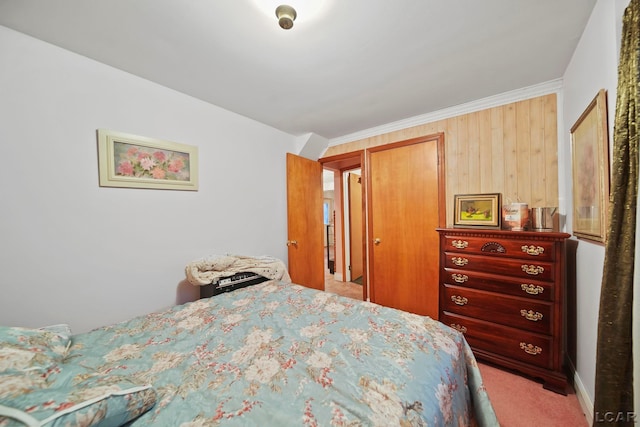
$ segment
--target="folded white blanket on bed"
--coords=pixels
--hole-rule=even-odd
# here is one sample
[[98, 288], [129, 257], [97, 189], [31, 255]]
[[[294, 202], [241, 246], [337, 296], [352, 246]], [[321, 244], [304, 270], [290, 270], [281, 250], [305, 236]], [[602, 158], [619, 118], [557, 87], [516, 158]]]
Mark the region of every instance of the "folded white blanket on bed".
[[280, 280], [286, 282], [291, 282], [291, 279], [284, 263], [279, 259], [267, 256], [262, 256], [256, 257], [237, 255], [211, 255], [206, 257], [195, 260], [187, 264], [185, 271], [187, 279], [193, 286], [201, 286], [209, 284], [219, 278], [226, 277], [243, 272], [251, 272], [270, 279]]

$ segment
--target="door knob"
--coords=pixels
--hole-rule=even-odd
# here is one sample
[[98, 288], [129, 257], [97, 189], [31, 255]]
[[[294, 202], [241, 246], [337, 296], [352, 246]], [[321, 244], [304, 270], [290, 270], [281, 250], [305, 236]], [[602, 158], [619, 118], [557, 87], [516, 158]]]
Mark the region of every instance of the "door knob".
[[288, 245], [286, 246], [297, 245], [297, 241], [295, 240], [288, 240], [286, 244]]
[[375, 238], [373, 241], [373, 242], [375, 245], [379, 245], [381, 243], [381, 239], [379, 238]]

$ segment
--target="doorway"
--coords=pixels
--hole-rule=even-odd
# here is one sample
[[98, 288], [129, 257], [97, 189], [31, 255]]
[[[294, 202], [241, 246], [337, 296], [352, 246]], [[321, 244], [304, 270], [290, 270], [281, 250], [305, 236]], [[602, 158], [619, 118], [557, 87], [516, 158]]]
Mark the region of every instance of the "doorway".
[[360, 169], [345, 171], [336, 171], [325, 169], [323, 173], [323, 206], [325, 242], [324, 254], [325, 270], [325, 290], [360, 300], [364, 298], [363, 285], [363, 249], [362, 198], [362, 182]]
[[319, 160], [323, 166], [323, 188], [324, 206], [334, 208], [326, 217], [330, 218], [329, 224], [325, 224], [326, 241], [330, 245], [325, 247], [325, 290], [352, 297], [362, 300], [366, 300], [368, 293], [367, 287], [364, 254], [364, 226], [363, 185], [364, 181], [361, 170], [362, 152], [345, 154]]
[[344, 194], [344, 209], [345, 267], [345, 281], [351, 282], [362, 285], [364, 270], [364, 262], [363, 209], [362, 186], [362, 178], [361, 169], [357, 169], [343, 172], [343, 181], [345, 185]]

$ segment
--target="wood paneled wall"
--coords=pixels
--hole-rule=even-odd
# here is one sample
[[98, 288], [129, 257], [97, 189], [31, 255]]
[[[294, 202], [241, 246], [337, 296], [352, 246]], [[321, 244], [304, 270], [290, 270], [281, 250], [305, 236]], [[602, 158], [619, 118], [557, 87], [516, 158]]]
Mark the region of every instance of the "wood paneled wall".
[[528, 203], [530, 207], [558, 207], [558, 193], [557, 101], [556, 93], [538, 97], [384, 134], [330, 147], [323, 157], [351, 152], [367, 148], [441, 132], [445, 134], [447, 225], [451, 226], [453, 219], [453, 196], [457, 194], [488, 193], [502, 193], [503, 203], [518, 201]]

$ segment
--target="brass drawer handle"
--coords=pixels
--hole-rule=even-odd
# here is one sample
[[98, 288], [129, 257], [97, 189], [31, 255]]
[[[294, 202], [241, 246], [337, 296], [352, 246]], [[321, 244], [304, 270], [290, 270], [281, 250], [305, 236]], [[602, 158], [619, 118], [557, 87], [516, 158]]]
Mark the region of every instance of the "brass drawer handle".
[[522, 309], [521, 311], [520, 309], [521, 316], [525, 317], [528, 320], [536, 322], [542, 320], [544, 316], [543, 315], [542, 313], [531, 310]]
[[458, 332], [465, 333], [467, 332], [467, 328], [464, 326], [458, 324], [452, 323], [450, 326], [454, 329], [458, 331]]
[[452, 295], [454, 296], [451, 296], [451, 300], [457, 305], [463, 306], [467, 304], [468, 303], [468, 299], [464, 297], [456, 295]]
[[530, 275], [538, 275], [543, 273], [544, 271], [544, 267], [540, 266], [530, 265], [526, 265], [526, 264], [521, 266], [522, 270], [526, 273]]
[[538, 295], [543, 293], [545, 288], [539, 285], [527, 284], [521, 284], [521, 289], [528, 294], [534, 295]]
[[465, 282], [470, 278], [466, 275], [462, 274], [455, 274], [455, 273], [451, 275], [452, 279], [457, 283], [463, 283]]
[[453, 240], [451, 243], [453, 244], [451, 245], [458, 249], [464, 249], [468, 247], [468, 243], [467, 241], [459, 240]]
[[452, 257], [452, 259], [451, 259], [454, 265], [459, 266], [465, 266], [469, 262], [467, 258], [457, 257]]
[[537, 356], [537, 355], [541, 354], [542, 350], [542, 348], [535, 346], [532, 344], [527, 344], [523, 342], [520, 343], [520, 348], [527, 353], [531, 355]]
[[523, 252], [529, 255], [536, 256], [540, 255], [544, 253], [544, 248], [539, 246], [527, 245], [523, 245], [521, 248], [522, 252]]

